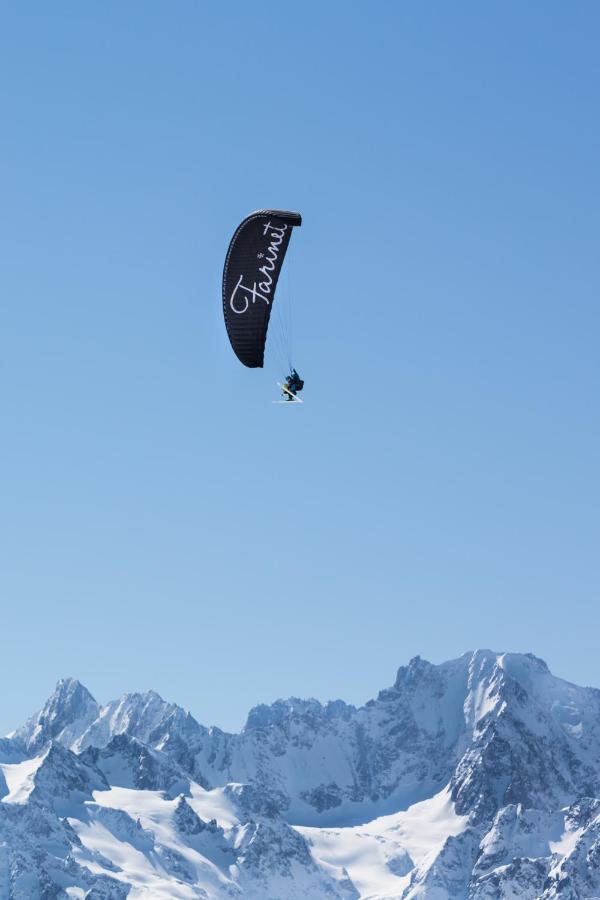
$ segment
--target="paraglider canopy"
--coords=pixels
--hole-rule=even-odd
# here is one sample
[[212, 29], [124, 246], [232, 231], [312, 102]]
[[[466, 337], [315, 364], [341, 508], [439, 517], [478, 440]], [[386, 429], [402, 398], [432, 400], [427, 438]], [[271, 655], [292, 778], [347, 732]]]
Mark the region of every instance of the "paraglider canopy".
[[263, 367], [266, 337], [278, 279], [294, 225], [301, 226], [301, 214], [278, 210], [260, 210], [248, 216], [238, 227], [231, 240], [225, 262], [223, 277], [223, 306], [226, 328], [233, 349], [240, 361], [250, 368]]

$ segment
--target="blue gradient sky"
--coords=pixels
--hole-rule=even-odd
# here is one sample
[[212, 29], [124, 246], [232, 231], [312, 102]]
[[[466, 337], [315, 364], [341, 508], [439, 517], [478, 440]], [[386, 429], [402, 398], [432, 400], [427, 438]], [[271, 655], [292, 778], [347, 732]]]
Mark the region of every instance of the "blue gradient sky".
[[[393, 680], [396, 667], [417, 653], [438, 662], [475, 647], [533, 651], [569, 679], [600, 685], [597, 647], [599, 570], [599, 166], [600, 8], [594, 2], [323, 3], [69, 2], [4, 4], [0, 14], [0, 589], [2, 634], [0, 732], [16, 726], [44, 700], [59, 676], [75, 675], [103, 702], [126, 690], [154, 689], [191, 709], [202, 722], [237, 729], [253, 703], [295, 694], [362, 702]], [[303, 408], [273, 407], [275, 373], [246, 370], [233, 358], [222, 323], [219, 280], [228, 239], [243, 215], [263, 205], [300, 210], [305, 223], [292, 240], [296, 364], [307, 382]]]

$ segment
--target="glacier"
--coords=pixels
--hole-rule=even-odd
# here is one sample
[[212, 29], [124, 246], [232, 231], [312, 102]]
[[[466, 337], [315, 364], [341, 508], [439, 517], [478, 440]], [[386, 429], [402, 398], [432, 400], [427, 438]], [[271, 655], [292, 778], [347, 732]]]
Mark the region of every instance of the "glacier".
[[478, 650], [437, 666], [417, 657], [398, 670], [394, 683], [363, 706], [294, 698], [252, 708], [240, 734], [203, 726], [191, 714], [152, 691], [127, 694], [103, 706], [77, 680], [62, 679], [42, 709], [0, 742], [0, 900], [203, 898], [390, 900], [496, 900], [502, 898], [583, 900], [600, 896], [600, 691], [558, 679], [535, 655]]

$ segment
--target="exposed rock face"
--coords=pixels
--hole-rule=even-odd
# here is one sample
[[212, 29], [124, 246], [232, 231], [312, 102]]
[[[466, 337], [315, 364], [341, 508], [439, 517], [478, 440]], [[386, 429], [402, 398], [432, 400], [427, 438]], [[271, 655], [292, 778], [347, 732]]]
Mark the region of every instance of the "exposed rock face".
[[478, 651], [435, 667], [418, 657], [399, 669], [394, 684], [362, 707], [294, 698], [252, 708], [243, 732], [234, 735], [200, 725], [190, 714], [152, 692], [127, 695], [102, 707], [76, 680], [62, 679], [40, 713], [0, 743], [0, 900], [79, 896], [118, 899], [143, 886], [162, 897], [344, 897], [520, 898], [591, 897], [600, 895], [600, 692], [554, 679], [544, 663], [532, 656]]
[[166, 755], [153, 749], [135, 738], [123, 733], [116, 735], [104, 748], [89, 747], [79, 756], [82, 760], [93, 765], [102, 772], [111, 785], [142, 790], [160, 790], [172, 797], [189, 790], [190, 777]]
[[[203, 821], [187, 802], [184, 796], [181, 795], [174, 814], [175, 824], [178, 833], [189, 837], [195, 835], [200, 834], [206, 830], [209, 824]], [[214, 823], [211, 828], [216, 829], [216, 821], [212, 820]]]

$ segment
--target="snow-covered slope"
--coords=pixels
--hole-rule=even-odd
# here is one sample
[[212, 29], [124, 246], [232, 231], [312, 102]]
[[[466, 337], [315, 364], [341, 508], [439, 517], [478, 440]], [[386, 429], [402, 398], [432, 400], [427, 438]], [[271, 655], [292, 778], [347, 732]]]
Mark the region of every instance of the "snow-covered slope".
[[512, 898], [597, 897], [600, 887], [600, 691], [557, 680], [535, 656], [477, 651], [436, 667], [417, 657], [399, 670], [394, 684], [362, 707], [293, 698], [253, 708], [240, 735], [202, 726], [188, 713], [154, 693], [129, 694], [102, 707], [76, 680], [62, 680], [40, 713], [0, 743], [0, 900], [72, 897], [105, 898], [295, 898]]

